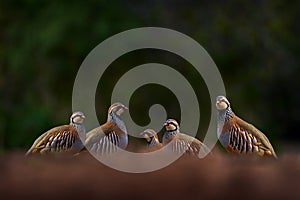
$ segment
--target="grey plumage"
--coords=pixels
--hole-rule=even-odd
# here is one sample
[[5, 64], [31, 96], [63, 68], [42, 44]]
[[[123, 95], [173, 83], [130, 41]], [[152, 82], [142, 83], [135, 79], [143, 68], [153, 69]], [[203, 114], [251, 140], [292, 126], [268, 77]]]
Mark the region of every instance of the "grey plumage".
[[147, 149], [149, 152], [158, 150], [162, 148], [163, 147], [162, 143], [160, 143], [156, 132], [152, 129], [148, 129], [139, 134], [142, 136], [146, 139], [147, 143]]
[[124, 111], [128, 109], [127, 107], [120, 103], [113, 103], [108, 110], [108, 115], [106, 123], [92, 130], [87, 134], [87, 138], [85, 142], [86, 147], [92, 152], [98, 155], [108, 155], [112, 153], [117, 151], [117, 147], [124, 149], [128, 146], [128, 137], [126, 127], [124, 121], [119, 117]]
[[166, 129], [167, 130], [163, 136], [163, 144], [164, 146], [173, 141], [172, 148], [173, 152], [182, 154], [185, 153], [191, 154], [197, 156], [199, 155], [200, 151], [200, 149], [203, 153], [208, 154], [210, 153], [210, 149], [203, 143], [197, 139], [193, 137], [186, 134], [180, 132], [180, 128], [179, 125], [176, 120], [172, 119], [168, 119], [165, 123], [164, 125]]

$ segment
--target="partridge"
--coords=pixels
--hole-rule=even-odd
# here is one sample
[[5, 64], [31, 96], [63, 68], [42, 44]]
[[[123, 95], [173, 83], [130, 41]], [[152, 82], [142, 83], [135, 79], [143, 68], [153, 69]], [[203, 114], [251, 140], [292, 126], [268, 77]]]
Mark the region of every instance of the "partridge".
[[242, 155], [251, 154], [262, 156], [269, 156], [277, 158], [277, 156], [270, 142], [266, 136], [259, 130], [252, 125], [246, 122], [240, 118], [236, 115], [235, 115], [230, 106], [230, 104], [226, 97], [222, 96], [218, 96], [216, 99], [216, 107], [218, 111], [218, 137], [220, 142], [225, 149], [230, 152]]
[[92, 152], [96, 153], [98, 155], [109, 154], [117, 151], [117, 147], [124, 149], [127, 147], [128, 141], [128, 137], [126, 128], [125, 124], [120, 117], [123, 112], [129, 108], [120, 103], [113, 103], [108, 110], [108, 115], [106, 123], [94, 129], [87, 133], [87, 138], [85, 142], [85, 146]]
[[164, 146], [171, 142], [172, 140], [176, 141], [173, 144], [172, 148], [174, 152], [181, 153], [185, 153], [197, 156], [199, 155], [200, 149], [206, 154], [210, 153], [210, 149], [203, 143], [197, 139], [193, 137], [183, 133], [180, 133], [179, 126], [179, 125], [176, 120], [172, 119], [168, 119], [164, 124], [166, 131], [164, 135], [163, 134], [163, 139], [162, 141]]
[[156, 132], [152, 129], [148, 129], [144, 131], [143, 131], [140, 135], [146, 139], [147, 143], [147, 148], [149, 152], [155, 151], [161, 149], [163, 147], [162, 143], [160, 143]]
[[64, 125], [53, 128], [44, 133], [36, 139], [31, 148], [27, 151], [26, 155], [35, 154], [35, 153], [44, 154], [52, 152], [70, 152], [74, 154], [80, 151], [84, 146], [80, 139], [80, 138], [85, 139], [85, 129], [83, 123], [85, 117], [82, 112], [75, 112], [70, 116], [70, 125]]

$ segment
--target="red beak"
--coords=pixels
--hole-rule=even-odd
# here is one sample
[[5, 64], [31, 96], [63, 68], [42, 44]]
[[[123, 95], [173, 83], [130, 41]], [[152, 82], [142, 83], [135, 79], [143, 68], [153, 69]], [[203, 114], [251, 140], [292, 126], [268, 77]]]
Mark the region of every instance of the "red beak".
[[164, 124], [164, 126], [168, 126], [169, 125], [166, 121]]

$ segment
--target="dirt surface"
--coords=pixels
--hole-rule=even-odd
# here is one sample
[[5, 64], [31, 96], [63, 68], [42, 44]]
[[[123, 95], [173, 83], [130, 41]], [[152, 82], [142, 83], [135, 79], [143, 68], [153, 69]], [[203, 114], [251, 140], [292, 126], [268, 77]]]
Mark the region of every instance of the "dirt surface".
[[201, 159], [186, 157], [181, 158], [171, 165], [163, 169], [154, 172], [142, 174], [133, 174], [120, 172], [112, 169], [102, 164], [87, 153], [74, 157], [34, 157], [28, 158], [24, 157], [23, 152], [16, 152], [0, 156], [0, 174], [1, 180], [0, 185], [1, 199], [122, 199], [202, 199], [285, 199], [300, 199], [300, 155], [281, 155], [280, 161], [266, 160], [261, 160], [227, 156], [226, 154], [219, 154], [212, 158]]

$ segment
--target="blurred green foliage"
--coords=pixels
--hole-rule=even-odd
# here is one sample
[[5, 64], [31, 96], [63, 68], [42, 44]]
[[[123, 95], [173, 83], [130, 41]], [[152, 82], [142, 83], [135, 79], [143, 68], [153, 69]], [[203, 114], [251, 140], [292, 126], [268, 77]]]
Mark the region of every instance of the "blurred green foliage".
[[[55, 0], [49, 1], [28, 0], [16, 1], [5, 0], [0, 2], [0, 113], [0, 149], [28, 148], [36, 137], [44, 131], [56, 125], [67, 123], [72, 110], [71, 103], [73, 82], [82, 61], [91, 50], [102, 41], [115, 34], [135, 27], [152, 26], [171, 28], [189, 35], [201, 44], [209, 53], [217, 65], [224, 79], [228, 97], [236, 114], [254, 124], [265, 132], [278, 147], [282, 141], [299, 141], [300, 137], [297, 131], [297, 126], [300, 121], [298, 107], [300, 100], [299, 68], [300, 50], [299, 2], [290, 3], [282, 0], [268, 1], [240, 1], [220, 2], [188, 0], [184, 1], [173, 0], [163, 1], [121, 1], [93, 0], [68, 2]], [[100, 121], [104, 122], [112, 86], [121, 75], [136, 64], [144, 63], [159, 58], [158, 62], [175, 66], [187, 76], [196, 79], [191, 68], [184, 68], [188, 65], [173, 55], [167, 55], [163, 52], [145, 52], [145, 56], [125, 55], [113, 64], [108, 76], [113, 79], [102, 80], [103, 88], [98, 90], [105, 98], [100, 98], [98, 110]], [[206, 121], [200, 131], [205, 129], [207, 125]], [[151, 102], [151, 97], [142, 100], [147, 103], [147, 99]], [[204, 100], [204, 105], [211, 102]], [[136, 102], [141, 102], [140, 96]]]

